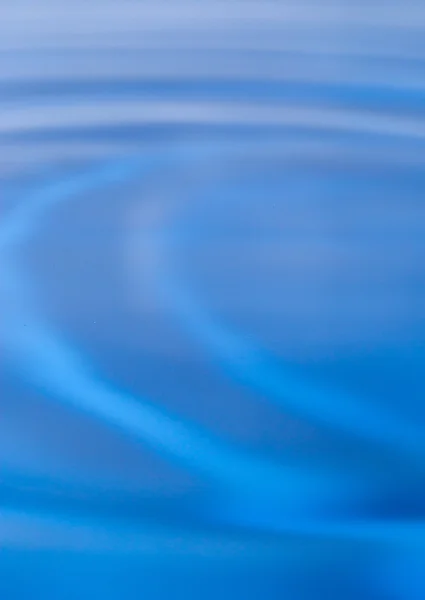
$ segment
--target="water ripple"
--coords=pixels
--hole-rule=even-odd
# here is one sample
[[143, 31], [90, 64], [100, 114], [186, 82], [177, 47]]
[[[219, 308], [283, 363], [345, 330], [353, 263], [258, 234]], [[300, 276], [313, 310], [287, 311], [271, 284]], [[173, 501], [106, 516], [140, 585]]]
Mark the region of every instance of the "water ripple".
[[3, 217], [0, 227], [2, 315], [1, 481], [0, 494], [1, 593], [6, 597], [80, 598], [197, 597], [295, 598], [423, 598], [425, 413], [423, 408], [425, 209], [425, 12], [419, 3], [325, 4], [239, 3], [78, 2], [68, 6], [45, 0], [34, 9], [23, 0], [0, 8], [0, 134]]

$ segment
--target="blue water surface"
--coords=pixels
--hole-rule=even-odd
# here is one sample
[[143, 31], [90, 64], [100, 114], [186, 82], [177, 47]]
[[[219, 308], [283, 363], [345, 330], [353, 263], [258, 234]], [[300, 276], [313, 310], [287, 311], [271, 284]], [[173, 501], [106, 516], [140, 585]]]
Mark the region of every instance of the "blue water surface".
[[424, 399], [425, 207], [425, 13], [422, 7], [377, 2], [367, 6], [234, 2], [226, 3], [80, 2], [70, 5], [44, 0], [37, 8], [23, 1], [0, 9], [1, 268], [0, 525], [0, 597], [5, 600], [215, 598], [319, 600], [422, 600], [425, 596], [425, 420]]

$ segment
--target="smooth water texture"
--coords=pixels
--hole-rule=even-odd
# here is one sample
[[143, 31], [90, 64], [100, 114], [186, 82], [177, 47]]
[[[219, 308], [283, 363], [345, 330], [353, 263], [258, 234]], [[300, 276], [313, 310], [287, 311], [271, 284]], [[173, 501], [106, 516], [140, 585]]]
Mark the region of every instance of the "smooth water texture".
[[0, 5], [1, 365], [0, 424], [0, 597], [5, 600], [160, 599], [421, 600], [425, 597], [425, 441], [424, 370], [425, 314], [425, 8], [419, 3], [336, 3], [139, 1], [13, 2]]

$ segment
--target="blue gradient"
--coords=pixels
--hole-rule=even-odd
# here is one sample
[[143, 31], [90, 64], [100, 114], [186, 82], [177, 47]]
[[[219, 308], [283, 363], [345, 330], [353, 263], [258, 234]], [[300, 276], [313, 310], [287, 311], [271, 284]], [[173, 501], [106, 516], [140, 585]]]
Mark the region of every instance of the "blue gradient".
[[0, 174], [2, 213], [0, 228], [1, 300], [0, 489], [0, 598], [5, 600], [215, 598], [318, 600], [420, 600], [425, 597], [425, 412], [424, 408], [425, 204], [425, 11], [419, 4], [374, 3], [367, 6], [212, 1], [207, 3], [97, 2], [68, 6], [45, 0], [36, 8], [21, 0], [0, 7]]

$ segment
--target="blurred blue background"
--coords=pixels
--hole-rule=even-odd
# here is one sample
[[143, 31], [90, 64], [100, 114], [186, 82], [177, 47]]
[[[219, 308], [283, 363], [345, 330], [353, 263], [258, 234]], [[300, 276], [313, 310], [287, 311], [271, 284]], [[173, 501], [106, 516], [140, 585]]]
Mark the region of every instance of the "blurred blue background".
[[0, 7], [1, 364], [0, 427], [0, 596], [1, 600], [161, 599], [420, 600], [425, 599], [425, 461], [424, 352], [425, 330], [425, 6], [419, 2], [396, 2], [168, 1], [2, 1]]

